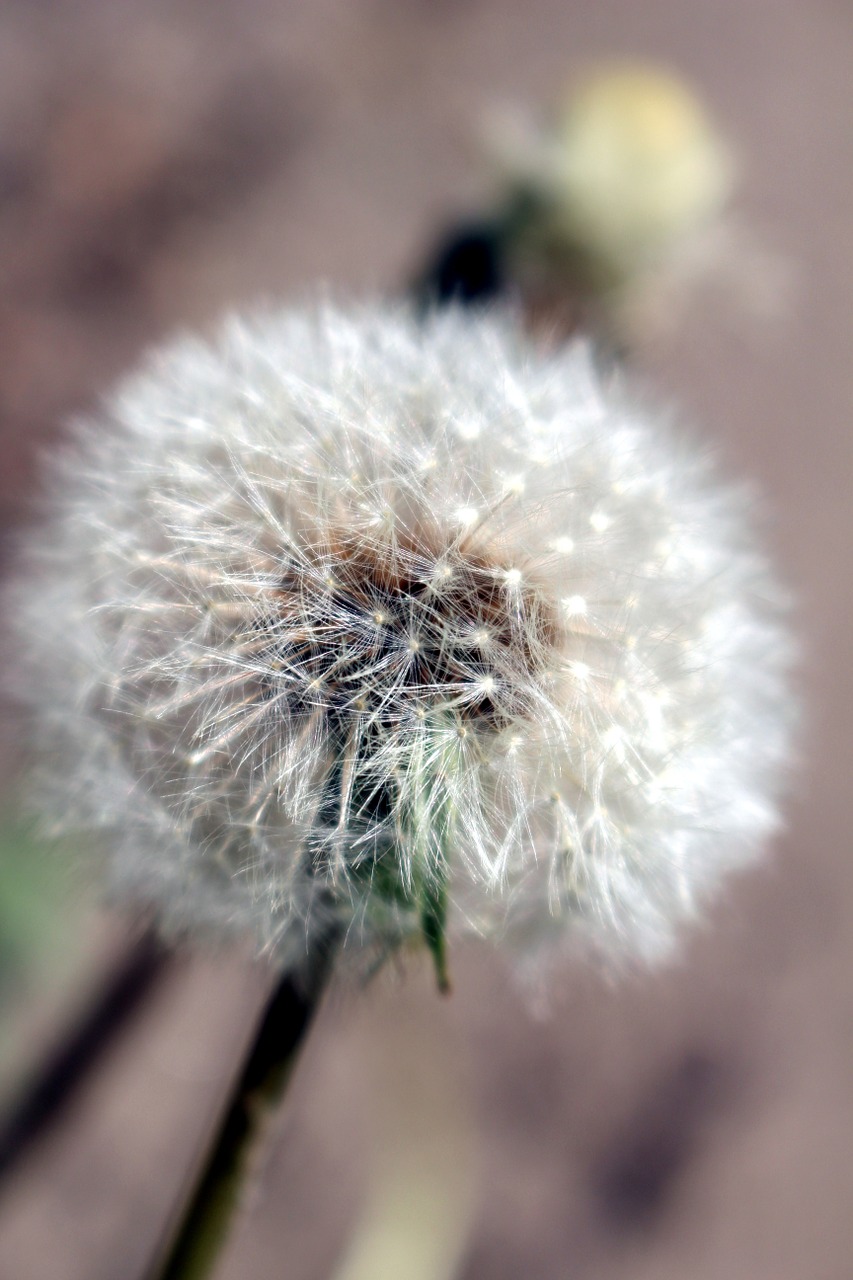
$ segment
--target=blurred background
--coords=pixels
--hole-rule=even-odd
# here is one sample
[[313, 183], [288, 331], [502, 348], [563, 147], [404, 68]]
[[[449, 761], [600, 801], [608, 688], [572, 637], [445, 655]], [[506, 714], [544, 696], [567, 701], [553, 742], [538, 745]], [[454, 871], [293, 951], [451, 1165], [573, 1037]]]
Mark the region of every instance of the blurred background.
[[[444, 228], [489, 206], [497, 180], [492, 142], [505, 108], [538, 113], [587, 65], [612, 57], [650, 60], [684, 76], [705, 105], [734, 156], [734, 231], [680, 297], [675, 321], [647, 326], [633, 353], [637, 370], [717, 443], [729, 472], [748, 476], [765, 495], [772, 553], [797, 594], [805, 655], [802, 763], [786, 807], [791, 821], [769, 864], [738, 881], [667, 973], [611, 983], [578, 964], [561, 970], [549, 1011], [533, 1008], [492, 954], [473, 948], [456, 956], [454, 997], [439, 999], [427, 971], [328, 1001], [312, 1035], [220, 1271], [221, 1280], [338, 1279], [584, 1280], [848, 1280], [853, 1271], [853, 866], [851, 854], [851, 570], [853, 227], [853, 6], [846, 0], [601, 0], [595, 6], [558, 0], [189, 0], [180, 6], [124, 0], [6, 0], [0, 11], [0, 507], [4, 559], [30, 510], [39, 454], [57, 444], [66, 418], [83, 409], [153, 341], [259, 295], [297, 300], [321, 281], [345, 295], [405, 288]], [[264, 996], [264, 979], [240, 954], [179, 960], [158, 977], [53, 1123], [0, 1173], [0, 1278], [9, 1280], [134, 1280], [143, 1267], [237, 1064]], [[0, 1114], [12, 1114], [38, 1071], [128, 952], [127, 926], [98, 912], [75, 869], [79, 850], [53, 859], [9, 818], [0, 823]], [[0, 735], [6, 814], [11, 816], [20, 764], [19, 726], [7, 714]]]

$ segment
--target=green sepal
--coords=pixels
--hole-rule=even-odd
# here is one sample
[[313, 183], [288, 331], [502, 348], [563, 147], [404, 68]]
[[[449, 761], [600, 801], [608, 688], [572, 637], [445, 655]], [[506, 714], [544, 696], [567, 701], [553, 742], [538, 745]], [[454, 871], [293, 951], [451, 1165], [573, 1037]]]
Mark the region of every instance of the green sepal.
[[448, 994], [451, 989], [448, 966], [446, 939], [446, 930], [448, 895], [448, 881], [446, 861], [442, 859], [440, 869], [435, 869], [429, 877], [425, 877], [419, 893], [419, 919], [424, 942], [433, 960], [439, 993]]

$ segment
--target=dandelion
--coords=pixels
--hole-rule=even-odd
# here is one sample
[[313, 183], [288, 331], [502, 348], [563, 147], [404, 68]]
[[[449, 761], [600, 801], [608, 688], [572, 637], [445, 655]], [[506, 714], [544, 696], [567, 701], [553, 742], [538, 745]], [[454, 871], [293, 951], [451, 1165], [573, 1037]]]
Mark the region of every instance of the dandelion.
[[782, 268], [732, 216], [736, 171], [732, 152], [692, 85], [665, 68], [630, 60], [581, 69], [547, 111], [537, 115], [515, 108], [494, 113], [484, 139], [502, 194], [492, 217], [456, 245], [457, 256], [467, 244], [468, 292], [496, 292], [502, 274], [520, 285], [532, 313], [543, 316], [543, 329], [570, 331], [592, 326], [603, 332], [617, 348], [633, 348], [670, 333], [698, 284], [723, 281], [734, 299], [759, 305], [762, 298], [779, 300]]
[[495, 135], [494, 144], [514, 178], [541, 203], [542, 232], [555, 259], [585, 253], [603, 275], [620, 282], [666, 257], [684, 240], [719, 218], [732, 192], [734, 167], [729, 151], [690, 85], [661, 67], [630, 63], [592, 68], [566, 91], [546, 127], [517, 126], [518, 137]]
[[725, 873], [749, 862], [777, 822], [776, 797], [787, 750], [789, 648], [782, 595], [753, 541], [741, 491], [721, 485], [708, 461], [617, 380], [604, 384], [583, 344], [549, 355], [531, 349], [513, 318], [448, 312], [419, 319], [404, 306], [318, 307], [228, 319], [212, 344], [184, 337], [154, 354], [141, 372], [124, 382], [53, 464], [49, 515], [32, 540], [13, 592], [23, 688], [37, 715], [51, 809], [58, 828], [99, 832], [114, 898], [153, 910], [167, 933], [246, 933], [286, 971], [331, 933], [379, 959], [411, 940], [427, 944], [446, 982], [445, 939], [462, 933], [505, 934], [527, 947], [557, 939], [592, 939], [609, 954], [656, 959]]

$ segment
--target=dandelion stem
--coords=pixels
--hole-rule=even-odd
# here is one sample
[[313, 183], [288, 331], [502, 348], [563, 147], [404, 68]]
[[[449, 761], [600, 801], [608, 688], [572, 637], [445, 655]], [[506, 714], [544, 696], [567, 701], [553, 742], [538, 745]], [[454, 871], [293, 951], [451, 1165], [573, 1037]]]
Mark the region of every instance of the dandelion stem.
[[426, 880], [422, 888], [420, 902], [420, 921], [424, 942], [433, 959], [438, 989], [443, 994], [450, 994], [451, 984], [449, 976], [446, 939], [447, 895], [447, 883], [448, 879], [446, 862], [443, 862], [438, 879], [434, 876]]
[[252, 1169], [253, 1156], [289, 1080], [313, 1017], [327, 983], [337, 942], [328, 942], [309, 982], [295, 983], [289, 976], [282, 979], [271, 998], [200, 1175], [182, 1209], [181, 1215], [147, 1274], [146, 1280], [207, 1280], [220, 1255]]
[[0, 1122], [0, 1180], [13, 1174], [27, 1151], [57, 1119], [74, 1096], [78, 1086], [92, 1071], [103, 1052], [109, 1047], [127, 1022], [131, 1020], [166, 973], [168, 954], [149, 930], [135, 942], [120, 960], [77, 1023], [70, 1027], [50, 1058], [33, 1076], [26, 1091], [10, 1115]]

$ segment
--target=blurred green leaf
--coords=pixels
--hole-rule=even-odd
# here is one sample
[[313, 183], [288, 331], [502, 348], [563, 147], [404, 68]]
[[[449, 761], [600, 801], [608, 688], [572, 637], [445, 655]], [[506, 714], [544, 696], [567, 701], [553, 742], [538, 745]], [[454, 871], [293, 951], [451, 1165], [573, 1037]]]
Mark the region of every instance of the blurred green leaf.
[[69, 859], [62, 856], [62, 852], [41, 842], [30, 828], [8, 817], [0, 817], [0, 1001], [26, 987], [50, 961], [63, 954], [71, 943], [83, 913], [83, 897], [69, 868]]

